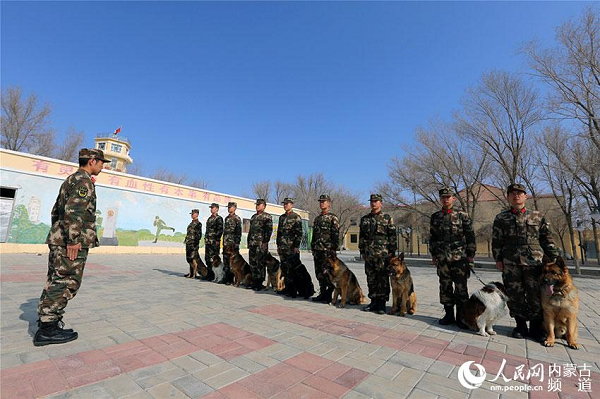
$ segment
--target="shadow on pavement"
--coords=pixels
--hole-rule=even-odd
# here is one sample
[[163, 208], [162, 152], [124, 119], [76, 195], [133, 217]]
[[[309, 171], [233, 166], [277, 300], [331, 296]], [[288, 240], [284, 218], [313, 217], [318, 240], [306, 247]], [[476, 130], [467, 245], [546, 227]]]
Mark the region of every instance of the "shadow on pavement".
[[29, 335], [33, 338], [38, 327], [37, 322], [38, 318], [37, 307], [39, 299], [36, 298], [29, 299], [19, 307], [22, 312], [18, 319], [24, 320], [29, 323], [28, 327], [28, 331]]
[[158, 271], [165, 274], [169, 275], [182, 277], [185, 276], [186, 273], [180, 272], [174, 272], [169, 270], [159, 269], [156, 268], [152, 270]]

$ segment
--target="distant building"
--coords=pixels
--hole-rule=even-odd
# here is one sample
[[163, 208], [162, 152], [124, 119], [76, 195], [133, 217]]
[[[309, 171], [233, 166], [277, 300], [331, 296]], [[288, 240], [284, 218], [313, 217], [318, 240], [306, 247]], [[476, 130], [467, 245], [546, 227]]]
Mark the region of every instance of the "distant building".
[[127, 138], [116, 134], [109, 133], [107, 134], [99, 134], [95, 139], [95, 148], [102, 150], [106, 158], [111, 159], [111, 162], [104, 165], [104, 169], [126, 173], [128, 164], [129, 166], [133, 161], [129, 154], [130, 153], [131, 145]]

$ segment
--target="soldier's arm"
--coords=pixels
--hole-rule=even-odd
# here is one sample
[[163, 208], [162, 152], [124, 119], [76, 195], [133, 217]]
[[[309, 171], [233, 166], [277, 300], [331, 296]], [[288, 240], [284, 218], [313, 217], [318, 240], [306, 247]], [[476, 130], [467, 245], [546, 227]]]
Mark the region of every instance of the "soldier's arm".
[[278, 247], [280, 244], [282, 231], [283, 221], [284, 215], [280, 215], [280, 216], [278, 219], [278, 227], [276, 237], [276, 243]]
[[472, 222], [472, 219], [465, 212], [463, 222], [463, 233], [465, 238], [466, 244], [466, 254], [468, 258], [472, 258], [475, 256], [477, 247], [476, 244], [476, 240]]
[[51, 214], [51, 225], [52, 225], [57, 222], [59, 218], [58, 209], [58, 202], [60, 198], [60, 194], [52, 209]]
[[340, 233], [339, 220], [337, 216], [333, 216], [332, 219], [331, 224], [330, 237], [332, 245], [333, 250], [336, 251], [339, 247]]
[[67, 245], [83, 244], [84, 237], [82, 235], [83, 225], [87, 218], [93, 216], [86, 214], [88, 205], [92, 197], [93, 193], [94, 187], [91, 181], [86, 179], [82, 179], [75, 186], [71, 188], [65, 206], [64, 222], [67, 239]]
[[217, 219], [217, 224], [216, 235], [217, 241], [220, 240], [223, 234], [224, 227], [223, 225], [223, 221], [222, 217], [219, 216]]
[[364, 255], [366, 245], [365, 238], [366, 232], [363, 226], [363, 218], [360, 219], [359, 234], [359, 250], [361, 255]]
[[434, 224], [434, 215], [436, 214], [432, 214], [430, 218], [430, 243], [429, 247], [432, 257], [436, 257], [439, 253], [438, 242], [438, 233], [437, 229]]
[[397, 235], [396, 228], [394, 222], [393, 217], [390, 216], [388, 222], [387, 228], [388, 244], [388, 251], [390, 254], [394, 254], [397, 250]]
[[293, 243], [293, 248], [299, 248], [302, 240], [303, 232], [302, 226], [302, 222], [300, 217], [298, 217], [294, 224], [293, 235], [294, 236]]
[[496, 262], [503, 262], [502, 254], [502, 250], [504, 246], [505, 242], [504, 232], [503, 232], [501, 220], [498, 214], [494, 221], [492, 235], [492, 250], [493, 256]]
[[547, 256], [553, 260], [559, 256], [559, 252], [557, 247], [552, 236], [552, 232], [550, 226], [547, 222], [545, 218], [542, 218], [540, 225], [539, 235], [539, 239], [540, 245]]
[[238, 219], [236, 222], [234, 232], [234, 243], [239, 246], [240, 242], [241, 242], [242, 232], [242, 226], [241, 219]]
[[267, 244], [270, 240], [272, 235], [273, 230], [273, 226], [272, 217], [269, 215], [266, 219], [265, 223], [264, 224], [264, 229], [263, 242]]
[[198, 244], [199, 242], [202, 238], [202, 223], [200, 222], [198, 222], [197, 226], [196, 224], [197, 238], [197, 239]]

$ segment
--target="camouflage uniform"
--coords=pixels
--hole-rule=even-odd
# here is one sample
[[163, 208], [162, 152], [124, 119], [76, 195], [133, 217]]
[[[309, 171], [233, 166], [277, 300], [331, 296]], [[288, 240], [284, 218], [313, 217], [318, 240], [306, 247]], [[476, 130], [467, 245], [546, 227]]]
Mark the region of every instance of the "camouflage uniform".
[[271, 215], [263, 211], [262, 213], [253, 215], [250, 222], [250, 229], [248, 235], [247, 242], [249, 250], [249, 263], [251, 267], [253, 282], [255, 284], [261, 284], [265, 280], [266, 266], [264, 263], [264, 257], [268, 252], [268, 248], [264, 249], [261, 245], [269, 243], [273, 229]]
[[[199, 243], [202, 237], [202, 223], [198, 220], [192, 220], [187, 228], [187, 233], [184, 241], [186, 248], [186, 261], [191, 265], [193, 260], [198, 260], [200, 259], [198, 251], [199, 247]], [[194, 211], [198, 211], [193, 209], [192, 214]], [[194, 275], [189, 277], [195, 277]]]
[[292, 282], [292, 276], [289, 272], [289, 268], [287, 260], [299, 249], [303, 234], [301, 217], [292, 211], [282, 214], [279, 218], [276, 241], [277, 245], [277, 250], [280, 260], [282, 275], [285, 279], [286, 282]]
[[503, 270], [502, 275], [508, 298], [508, 305], [511, 317], [529, 320], [541, 320], [543, 316], [541, 305], [539, 282], [543, 255], [545, 254], [553, 260], [558, 256], [558, 251], [552, 237], [550, 226], [539, 211], [534, 211], [524, 208], [520, 210], [512, 208], [500, 213], [496, 216], [493, 227], [492, 249], [494, 258], [498, 262], [503, 262]]
[[471, 219], [467, 213], [450, 208], [441, 210], [432, 214], [430, 220], [430, 250], [432, 257], [436, 262], [439, 279], [439, 293], [440, 303], [445, 306], [452, 306], [456, 305], [461, 307], [469, 300], [467, 281], [470, 275], [470, 268], [466, 259], [474, 257], [476, 252], [476, 241]]
[[334, 288], [330, 280], [326, 273], [327, 256], [331, 252], [337, 251], [339, 244], [339, 220], [337, 216], [331, 213], [322, 213], [314, 219], [311, 245], [311, 249], [313, 254], [315, 270], [315, 274], [319, 283], [320, 293], [324, 293], [329, 289]]
[[365, 257], [365, 272], [367, 277], [368, 295], [371, 300], [381, 301], [383, 305], [389, 298], [390, 289], [388, 268], [388, 262], [390, 257], [394, 256], [397, 248], [397, 240], [396, 229], [394, 225], [393, 218], [389, 215], [382, 212], [376, 213], [371, 212], [360, 219], [359, 242], [360, 255]]
[[[206, 226], [205, 241], [205, 259], [207, 267], [210, 268], [212, 267], [212, 257], [220, 255], [220, 241], [223, 234], [223, 218], [219, 214], [215, 215], [211, 215], [207, 220]], [[214, 203], [211, 207], [215, 205]]]
[[[225, 219], [224, 225], [223, 242], [224, 250], [223, 254], [223, 258], [224, 266], [226, 273], [230, 273], [229, 257], [226, 253], [225, 249], [232, 247], [238, 252], [242, 235], [242, 222], [240, 217], [234, 214], [235, 215], [228, 215]], [[233, 203], [229, 203], [229, 206], [237, 206], [237, 204]]]
[[[89, 249], [99, 245], [95, 224], [96, 216], [96, 198], [95, 187], [90, 174], [83, 169], [79, 169], [65, 180], [61, 186], [59, 193], [51, 213], [52, 226], [46, 240], [49, 247], [49, 255], [47, 279], [46, 284], [39, 301], [38, 310], [39, 318], [42, 323], [61, 321], [68, 301], [75, 297], [80, 286]], [[67, 245], [75, 245], [80, 243], [81, 247], [75, 260], [70, 260], [67, 255]]]

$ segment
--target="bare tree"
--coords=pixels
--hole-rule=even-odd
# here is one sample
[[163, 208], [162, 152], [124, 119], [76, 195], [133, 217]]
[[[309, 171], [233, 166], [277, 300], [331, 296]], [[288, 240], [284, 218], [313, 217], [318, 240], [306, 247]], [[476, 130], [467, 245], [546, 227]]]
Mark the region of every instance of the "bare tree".
[[252, 189], [253, 193], [256, 197], [257, 198], [261, 198], [268, 202], [272, 201], [271, 200], [271, 182], [267, 180], [263, 181], [259, 182], [253, 183]]
[[208, 189], [210, 185], [209, 182], [201, 178], [196, 178], [188, 184], [189, 186], [194, 187], [200, 189]]
[[600, 16], [595, 8], [589, 7], [578, 21], [568, 21], [557, 28], [556, 37], [559, 45], [555, 48], [544, 49], [534, 42], [529, 43], [524, 49], [536, 74], [554, 90], [550, 94], [548, 106], [551, 112], [559, 118], [579, 121], [585, 128], [580, 132], [595, 146], [596, 151], [600, 151]]
[[[332, 197], [331, 212], [338, 216], [340, 228], [340, 245], [343, 244], [343, 239], [346, 235], [351, 225], [351, 221], [359, 218], [364, 209], [361, 205], [364, 202], [360, 200], [357, 194], [351, 192], [345, 188], [341, 187], [338, 187], [328, 193]], [[318, 198], [314, 201], [318, 203]]]
[[274, 203], [281, 203], [285, 197], [293, 197], [294, 193], [294, 189], [293, 186], [287, 183], [278, 180], [273, 183], [274, 199]]
[[84, 139], [85, 137], [83, 131], [77, 131], [74, 127], [70, 127], [62, 144], [57, 147], [54, 155], [57, 159], [61, 159], [67, 161], [73, 162], [77, 162], [78, 158], [78, 153], [79, 149], [83, 146]]
[[548, 184], [564, 218], [564, 222], [568, 230], [570, 240], [571, 252], [575, 261], [576, 272], [580, 275], [580, 266], [575, 244], [575, 240], [573, 222], [577, 194], [576, 181], [573, 175], [578, 173], [576, 166], [572, 166], [571, 172], [564, 162], [569, 161], [567, 142], [564, 137], [569, 136], [561, 129], [559, 125], [555, 125], [545, 131], [540, 141], [541, 147], [537, 154], [543, 180]]
[[177, 184], [186, 184], [188, 177], [186, 173], [180, 174], [168, 171], [166, 168], [160, 167], [149, 177], [157, 180], [169, 182]]
[[496, 184], [503, 187], [520, 179], [526, 180], [534, 197], [536, 196], [535, 187], [529, 180], [535, 175], [527, 169], [536, 165], [530, 161], [531, 154], [527, 150], [528, 135], [532, 134], [533, 130], [542, 119], [543, 115], [537, 92], [520, 78], [514, 75], [501, 71], [493, 71], [483, 75], [479, 84], [474, 88], [469, 89], [463, 102], [464, 108], [462, 112], [455, 115], [457, 131], [467, 140], [474, 142], [482, 151], [487, 153], [497, 167]]
[[49, 104], [39, 105], [37, 97], [35, 93], [31, 93], [27, 98], [23, 98], [22, 89], [19, 87], [12, 87], [2, 92], [1, 105], [2, 109], [1, 124], [1, 147], [11, 150], [32, 153], [40, 155], [50, 156], [54, 148], [48, 145], [54, 142], [54, 134], [52, 130], [49, 126], [50, 123], [49, 116], [51, 112], [51, 108]]

